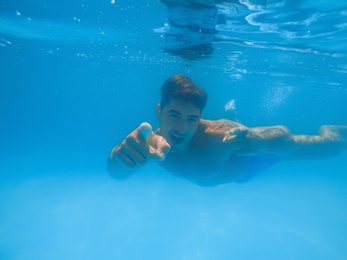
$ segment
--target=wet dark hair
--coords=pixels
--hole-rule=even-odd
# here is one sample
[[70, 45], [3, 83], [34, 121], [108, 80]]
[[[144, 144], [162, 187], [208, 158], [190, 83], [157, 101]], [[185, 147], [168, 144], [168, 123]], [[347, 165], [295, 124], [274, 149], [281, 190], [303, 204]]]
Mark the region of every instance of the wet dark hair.
[[186, 102], [190, 102], [200, 109], [201, 113], [204, 108], [207, 102], [207, 94], [204, 89], [199, 86], [188, 77], [179, 73], [178, 75], [173, 76], [166, 80], [163, 84], [161, 88], [161, 110], [165, 106], [170, 103], [172, 99], [176, 99], [180, 101]]

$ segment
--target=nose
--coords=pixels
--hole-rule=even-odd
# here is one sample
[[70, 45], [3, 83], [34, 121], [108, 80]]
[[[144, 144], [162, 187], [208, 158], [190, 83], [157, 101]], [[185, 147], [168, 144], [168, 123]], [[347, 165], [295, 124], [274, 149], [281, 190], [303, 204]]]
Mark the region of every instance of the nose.
[[175, 129], [178, 133], [184, 135], [186, 133], [187, 129], [187, 123], [183, 120], [179, 120], [181, 121], [177, 122]]

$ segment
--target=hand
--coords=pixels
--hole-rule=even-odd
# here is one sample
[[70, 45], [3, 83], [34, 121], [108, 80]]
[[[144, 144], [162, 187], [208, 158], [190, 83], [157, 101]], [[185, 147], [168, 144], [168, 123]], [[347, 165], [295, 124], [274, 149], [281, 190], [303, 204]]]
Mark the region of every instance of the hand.
[[223, 137], [223, 142], [228, 142], [245, 139], [248, 133], [249, 133], [249, 129], [241, 126], [242, 127], [236, 127], [232, 129], [229, 131], [225, 132], [224, 139]]
[[243, 126], [239, 126], [239, 127], [232, 128], [232, 129], [226, 132], [224, 136], [223, 143], [227, 143], [230, 147], [230, 148], [239, 154], [243, 154], [249, 150], [250, 145], [250, 141], [249, 137], [250, 133], [249, 128], [247, 128]]
[[152, 131], [152, 127], [147, 123], [142, 123], [141, 125], [126, 137], [124, 141], [113, 150], [111, 154], [111, 158], [116, 157], [118, 161], [124, 164], [130, 168], [135, 168], [144, 164], [149, 161], [160, 161], [164, 160], [167, 154], [170, 150], [170, 146], [162, 136], [157, 135]]

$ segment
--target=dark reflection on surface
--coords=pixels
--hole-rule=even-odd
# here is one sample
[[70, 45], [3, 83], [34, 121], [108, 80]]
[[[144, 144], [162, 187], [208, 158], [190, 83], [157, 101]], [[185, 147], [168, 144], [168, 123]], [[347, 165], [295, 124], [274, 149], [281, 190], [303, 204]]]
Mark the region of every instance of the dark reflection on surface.
[[166, 5], [168, 9], [168, 22], [164, 29], [164, 52], [182, 56], [189, 59], [195, 59], [209, 57], [213, 52], [213, 42], [223, 40], [231, 40], [223, 35], [217, 36], [218, 31], [229, 27], [233, 22], [241, 17], [245, 18], [244, 15], [255, 12], [246, 7], [247, 5], [259, 7], [266, 5], [266, 0], [243, 1], [229, 0], [224, 1], [214, 0], [159, 0]]
[[168, 26], [164, 36], [165, 42], [164, 51], [172, 54], [184, 56], [188, 58], [198, 58], [212, 54], [213, 50], [212, 43], [214, 41], [217, 31], [215, 28], [218, 22], [217, 8], [214, 1], [208, 0], [203, 1], [195, 0], [178, 1], [172, 0], [160, 0], [167, 5], [169, 11]]
[[164, 51], [176, 55], [182, 56], [189, 59], [195, 59], [212, 56], [214, 43], [220, 42], [261, 49], [274, 49], [304, 52], [322, 53], [328, 55], [338, 55], [346, 53], [346, 29], [347, 17], [345, 13], [345, 5], [333, 10], [317, 10], [314, 5], [307, 7], [302, 7], [302, 2], [298, 0], [283, 0], [279, 1], [257, 0], [227, 0], [223, 1], [215, 0], [159, 0], [167, 6], [168, 12], [167, 24], [162, 29], [164, 40]]

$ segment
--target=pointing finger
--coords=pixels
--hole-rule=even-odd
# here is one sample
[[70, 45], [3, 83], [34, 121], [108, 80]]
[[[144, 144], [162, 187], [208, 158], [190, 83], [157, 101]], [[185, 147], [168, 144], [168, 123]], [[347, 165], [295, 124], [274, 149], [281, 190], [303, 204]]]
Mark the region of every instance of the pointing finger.
[[151, 125], [147, 123], [142, 123], [139, 128], [140, 135], [144, 138], [144, 140], [148, 141], [149, 140], [152, 133], [153, 132], [152, 129]]

